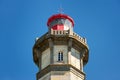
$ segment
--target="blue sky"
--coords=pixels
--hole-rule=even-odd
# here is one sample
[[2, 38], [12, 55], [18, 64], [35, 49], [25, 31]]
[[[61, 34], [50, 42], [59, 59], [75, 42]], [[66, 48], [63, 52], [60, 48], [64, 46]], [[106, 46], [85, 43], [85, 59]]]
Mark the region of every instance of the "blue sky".
[[64, 13], [69, 15], [73, 18], [75, 23], [74, 30], [76, 33], [83, 37], [86, 37], [87, 39], [90, 51], [89, 56], [89, 61], [87, 65], [85, 66], [84, 71], [86, 74], [86, 80], [120, 80], [120, 48], [120, 0], [0, 0], [0, 53], [0, 80], [36, 80], [36, 74], [38, 70], [37, 66], [35, 65], [33, 61], [32, 50], [35, 40], [36, 37], [39, 37], [48, 31], [47, 26], [46, 24], [49, 17], [54, 14], [58, 13], [58, 9], [59, 9], [61, 5], [64, 10]]

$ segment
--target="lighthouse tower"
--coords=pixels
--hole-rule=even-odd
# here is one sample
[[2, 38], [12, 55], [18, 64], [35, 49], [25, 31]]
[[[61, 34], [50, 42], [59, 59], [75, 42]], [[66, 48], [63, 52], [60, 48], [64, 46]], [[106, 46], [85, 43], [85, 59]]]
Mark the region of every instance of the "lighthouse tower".
[[73, 31], [74, 26], [74, 22], [72, 18], [69, 16], [65, 14], [54, 14], [56, 15], [52, 15], [48, 20], [47, 24], [48, 28], [48, 32], [44, 34], [44, 35], [37, 39], [33, 47], [33, 58], [35, 63], [38, 67], [39, 68], [39, 72], [37, 74], [37, 80], [85, 80], [85, 74], [83, 70], [84, 64], [85, 66], [88, 61], [88, 54], [89, 52], [87, 43], [85, 38], [81, 37]]

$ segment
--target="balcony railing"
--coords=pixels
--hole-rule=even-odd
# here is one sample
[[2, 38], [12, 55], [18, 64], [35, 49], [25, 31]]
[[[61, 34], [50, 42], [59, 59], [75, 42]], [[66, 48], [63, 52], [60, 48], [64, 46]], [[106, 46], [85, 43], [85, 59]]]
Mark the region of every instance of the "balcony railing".
[[56, 35], [65, 35], [69, 34], [69, 31], [67, 30], [51, 30], [51, 34]]
[[78, 38], [79, 40], [80, 41], [86, 44], [87, 43], [86, 38], [80, 36], [74, 32], [73, 31], [73, 36], [74, 38]]
[[41, 41], [46, 38], [50, 36], [48, 35], [57, 35], [55, 36], [60, 35], [60, 36], [62, 35], [65, 36], [63, 35], [68, 35], [68, 36], [73, 38], [76, 39], [82, 43], [87, 46], [87, 42], [85, 38], [80, 36], [74, 32], [72, 33], [74, 34], [70, 34], [68, 30], [58, 30], [60, 31], [56, 30], [51, 30], [51, 33], [48, 32], [41, 37], [36, 39], [36, 42], [39, 38], [40, 40]]
[[54, 35], [69, 35], [74, 38], [80, 41], [85, 44], [87, 43], [85, 38], [80, 36], [74, 32], [73, 33], [72, 35], [68, 34], [70, 33], [69, 30], [51, 30], [51, 34]]

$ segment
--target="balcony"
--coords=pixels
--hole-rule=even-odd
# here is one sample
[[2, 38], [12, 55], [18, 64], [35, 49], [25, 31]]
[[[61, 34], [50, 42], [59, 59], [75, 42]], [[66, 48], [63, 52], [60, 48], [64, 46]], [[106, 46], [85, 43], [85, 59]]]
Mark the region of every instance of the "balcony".
[[69, 36], [78, 40], [84, 44], [87, 44], [86, 38], [79, 36], [77, 33], [73, 32], [73, 35], [68, 34], [70, 33], [69, 30], [51, 30], [51, 35], [69, 35]]
[[57, 37], [67, 37], [75, 39], [83, 44], [88, 47], [87, 44], [86, 38], [79, 36], [77, 33], [73, 32], [71, 36], [69, 33], [70, 33], [69, 30], [51, 30], [50, 34], [49, 32], [48, 32], [41, 37], [36, 39], [36, 43], [38, 41], [42, 42], [41, 41], [45, 40], [45, 39], [53, 36], [55, 37], [59, 36]]

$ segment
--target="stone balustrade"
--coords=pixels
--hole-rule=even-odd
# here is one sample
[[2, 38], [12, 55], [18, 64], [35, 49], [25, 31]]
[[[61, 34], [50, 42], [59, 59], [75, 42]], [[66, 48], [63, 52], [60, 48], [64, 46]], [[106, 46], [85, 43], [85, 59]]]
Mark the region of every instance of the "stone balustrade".
[[85, 38], [80, 36], [74, 32], [73, 31], [73, 35], [71, 35], [69, 34], [69, 30], [52, 30], [51, 33], [53, 35], [68, 35], [72, 36], [72, 37], [77, 39], [83, 43], [87, 44], [85, 43], [87, 43]]
[[69, 34], [69, 31], [67, 30], [51, 30], [51, 34], [56, 35], [65, 35]]
[[[87, 43], [86, 39], [85, 38], [78, 35], [77, 33], [73, 32], [73, 35], [71, 35], [69, 34], [69, 30], [51, 30], [50, 34], [49, 32], [48, 32], [41, 37], [40, 39], [42, 40], [46, 37], [50, 35], [67, 35], [71, 37], [76, 39], [86, 45]], [[38, 39], [37, 37], [36, 42]]]
[[80, 36], [74, 32], [73, 35], [73, 37], [80, 39], [78, 40], [84, 43], [87, 43], [86, 38]]

